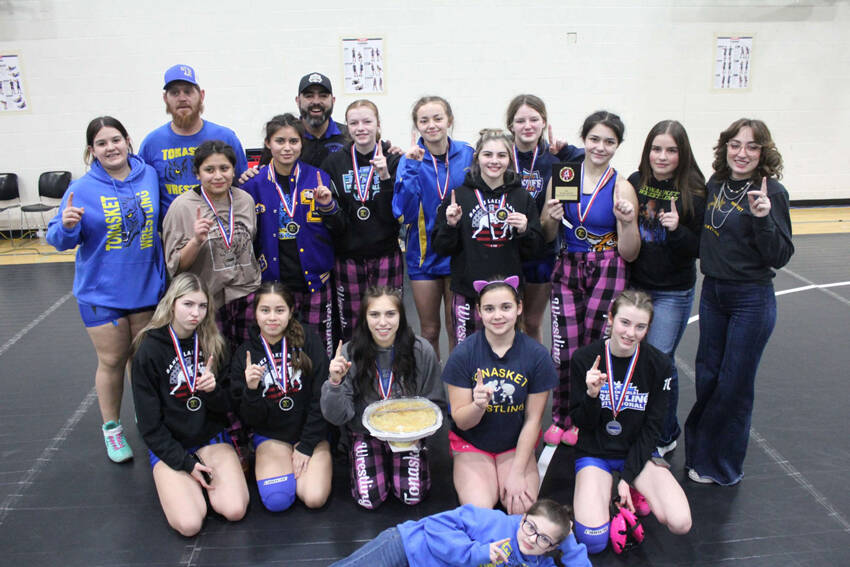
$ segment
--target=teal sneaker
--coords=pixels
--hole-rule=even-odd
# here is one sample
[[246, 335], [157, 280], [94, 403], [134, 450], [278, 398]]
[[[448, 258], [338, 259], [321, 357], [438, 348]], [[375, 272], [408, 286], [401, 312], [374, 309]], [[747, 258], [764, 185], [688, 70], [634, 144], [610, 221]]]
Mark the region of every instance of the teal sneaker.
[[133, 453], [131, 448], [125, 438], [121, 424], [113, 421], [109, 421], [102, 426], [103, 433], [108, 456], [113, 462], [119, 463], [127, 461], [133, 458]]

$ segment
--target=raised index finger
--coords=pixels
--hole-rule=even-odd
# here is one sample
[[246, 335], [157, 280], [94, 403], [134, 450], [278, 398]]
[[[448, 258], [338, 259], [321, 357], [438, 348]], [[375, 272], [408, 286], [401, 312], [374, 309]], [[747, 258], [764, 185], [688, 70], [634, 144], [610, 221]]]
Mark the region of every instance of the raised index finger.
[[547, 129], [548, 133], [548, 142], [550, 146], [553, 146], [554, 139], [553, 132], [553, 128], [551, 124], [549, 124]]
[[68, 208], [73, 207], [73, 191], [69, 192], [66, 208], [67, 207]]
[[207, 360], [206, 365], [206, 369], [207, 371], [211, 371], [213, 360], [213, 356], [211, 355]]
[[250, 350], [247, 350], [246, 353], [246, 368], [249, 368], [252, 364], [251, 354]]
[[479, 368], [476, 373], [476, 385], [479, 386], [483, 386], [484, 384], [483, 378], [483, 374], [480, 368]]
[[676, 199], [674, 198], [670, 200], [671, 211], [672, 213], [676, 213], [678, 216], [676, 204]]
[[196, 210], [196, 219], [199, 220], [201, 219], [201, 209], [199, 205]]
[[451, 204], [454, 205], [456, 204], [455, 190], [452, 190], [451, 193]]
[[762, 180], [761, 189], [761, 193], [766, 196], [767, 194], [767, 178], [765, 175]]
[[336, 359], [342, 357], [342, 349], [343, 341], [339, 340], [335, 355]]
[[323, 185], [320, 172], [318, 170], [317, 173], [317, 187], [322, 186], [324, 186]]
[[598, 370], [599, 365], [600, 361], [600, 357], [601, 356], [597, 355], [591, 370]]

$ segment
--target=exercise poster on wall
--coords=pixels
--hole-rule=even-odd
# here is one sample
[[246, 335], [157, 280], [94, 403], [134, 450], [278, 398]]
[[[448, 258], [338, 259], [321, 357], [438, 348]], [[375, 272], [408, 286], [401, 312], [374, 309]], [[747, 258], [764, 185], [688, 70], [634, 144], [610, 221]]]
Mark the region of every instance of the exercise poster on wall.
[[383, 93], [385, 89], [384, 84], [385, 59], [384, 42], [383, 38], [342, 38], [344, 90], [345, 94]]
[[750, 89], [751, 67], [753, 44], [753, 36], [718, 36], [716, 38], [716, 45], [714, 79], [714, 89]]
[[19, 112], [27, 110], [27, 102], [23, 87], [23, 83], [22, 72], [20, 66], [20, 57], [16, 54], [4, 54], [0, 56], [0, 112]]

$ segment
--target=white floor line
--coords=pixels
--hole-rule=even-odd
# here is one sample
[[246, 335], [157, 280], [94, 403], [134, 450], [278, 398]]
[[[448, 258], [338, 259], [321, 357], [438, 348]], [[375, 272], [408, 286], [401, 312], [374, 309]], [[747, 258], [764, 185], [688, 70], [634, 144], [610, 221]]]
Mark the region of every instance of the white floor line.
[[[777, 450], [752, 426], [750, 432], [750, 437], [762, 451], [790, 477], [804, 490], [811, 495], [818, 504], [826, 510], [828, 516], [833, 519], [842, 527], [843, 531], [850, 533], [850, 523], [824, 495], [819, 491]], [[675, 362], [680, 376], [685, 375], [694, 383], [695, 377], [693, 368], [683, 362], [678, 356]]]
[[0, 347], [0, 355], [3, 355], [7, 351], [24, 336], [70, 298], [72, 297], [72, 292], [68, 292], [37, 317]]
[[76, 410], [50, 442], [35, 461], [32, 467], [26, 472], [21, 480], [17, 483], [20, 488], [16, 493], [9, 494], [0, 505], [0, 525], [1, 527], [10, 511], [14, 510], [17, 503], [24, 495], [27, 489], [33, 484], [34, 480], [44, 467], [49, 463], [61, 444], [71, 432], [84, 415], [97, 399], [96, 388], [92, 388], [80, 404]]

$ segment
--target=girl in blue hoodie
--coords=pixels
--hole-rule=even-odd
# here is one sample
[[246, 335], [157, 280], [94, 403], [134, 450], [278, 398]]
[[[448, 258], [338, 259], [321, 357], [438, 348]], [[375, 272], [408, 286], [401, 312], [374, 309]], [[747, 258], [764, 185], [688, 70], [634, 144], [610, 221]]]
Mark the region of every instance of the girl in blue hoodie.
[[[406, 254], [407, 269], [420, 322], [420, 333], [433, 347], [439, 358], [440, 306], [443, 302], [446, 322], [451, 320], [450, 257], [438, 255], [433, 249], [430, 234], [434, 227], [438, 209], [447, 193], [462, 185], [472, 160], [473, 149], [468, 143], [450, 139], [448, 134], [453, 125], [453, 113], [448, 101], [438, 96], [421, 97], [414, 105], [412, 112], [413, 123], [420, 137], [400, 161], [397, 170], [392, 206], [394, 215], [407, 227]], [[450, 350], [456, 345], [454, 334], [448, 333]]]
[[577, 543], [571, 532], [572, 508], [544, 498], [533, 504], [526, 514], [510, 515], [498, 510], [483, 509], [468, 505], [413, 521], [408, 521], [386, 530], [350, 556], [336, 563], [331, 567], [351, 567], [355, 566], [384, 567], [426, 566], [430, 567], [503, 565], [507, 566], [584, 567], [590, 565], [584, 545]]
[[120, 406], [123, 392], [124, 370], [129, 357], [132, 337], [148, 323], [165, 285], [165, 274], [162, 247], [156, 227], [159, 211], [158, 179], [155, 170], [133, 154], [129, 136], [123, 125], [114, 117], [104, 116], [90, 121], [86, 133], [86, 161], [91, 167], [87, 174], [70, 185], [55, 217], [49, 222], [47, 240], [59, 251], [78, 247], [73, 288], [82, 319], [98, 357], [95, 381], [103, 422], [102, 429], [109, 458], [116, 463], [131, 459], [133, 454], [125, 438], [120, 421]]

